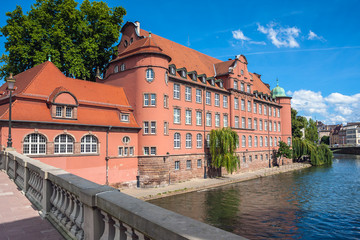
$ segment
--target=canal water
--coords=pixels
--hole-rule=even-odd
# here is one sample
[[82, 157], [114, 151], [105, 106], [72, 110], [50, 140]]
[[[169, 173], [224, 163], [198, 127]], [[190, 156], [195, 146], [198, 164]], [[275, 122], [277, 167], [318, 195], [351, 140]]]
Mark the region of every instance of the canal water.
[[202, 191], [178, 195], [150, 201], [151, 203], [214, 226], [250, 239], [267, 239], [271, 238], [286, 239], [360, 239], [360, 156], [348, 155], [334, 155], [333, 166], [321, 167], [313, 167], [293, 172], [276, 175]]

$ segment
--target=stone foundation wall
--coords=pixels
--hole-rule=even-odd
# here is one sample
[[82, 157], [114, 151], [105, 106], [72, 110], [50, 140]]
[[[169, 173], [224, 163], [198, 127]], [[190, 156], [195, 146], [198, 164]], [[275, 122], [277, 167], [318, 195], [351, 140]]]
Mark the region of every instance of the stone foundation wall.
[[[206, 173], [208, 177], [215, 177], [220, 175], [221, 172], [207, 165], [206, 157], [210, 157], [209, 155], [201, 154], [190, 154], [188, 155], [172, 155], [168, 156], [140, 157], [138, 163], [140, 186], [143, 187], [150, 187], [163, 186], [177, 182], [186, 181], [195, 178], [204, 178], [204, 166], [206, 166]], [[292, 163], [292, 160], [283, 158], [281, 160], [276, 158], [275, 152], [263, 151], [257, 151], [255, 152], [240, 152], [236, 153], [240, 160], [240, 169], [238, 169], [236, 173], [246, 172], [266, 168], [288, 164]], [[228, 173], [224, 168], [221, 170], [223, 175]], [[202, 162], [198, 167], [198, 160]], [[188, 161], [192, 164], [187, 166]]]

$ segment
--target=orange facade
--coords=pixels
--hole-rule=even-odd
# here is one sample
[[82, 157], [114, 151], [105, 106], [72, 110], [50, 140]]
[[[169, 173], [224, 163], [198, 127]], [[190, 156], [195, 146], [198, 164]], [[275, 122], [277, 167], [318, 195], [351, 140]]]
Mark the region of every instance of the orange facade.
[[[106, 172], [110, 183], [126, 182], [134, 184], [137, 175], [141, 186], [156, 186], [211, 174], [208, 162], [210, 158], [207, 145], [210, 130], [229, 126], [238, 133], [240, 142], [236, 152], [241, 161], [241, 171], [245, 171], [272, 166], [284, 163], [278, 163], [274, 154], [280, 140], [291, 143], [291, 111], [290, 98], [285, 96], [274, 98], [268, 84], [263, 83], [259, 74], [249, 72], [247, 59], [242, 54], [224, 62], [140, 29], [140, 23], [127, 22], [122, 30], [122, 36], [118, 49], [118, 56], [111, 61], [104, 76], [97, 79], [97, 83], [88, 82], [65, 77], [51, 62], [44, 63], [15, 76], [17, 88], [14, 93], [13, 114], [14, 123], [13, 140], [15, 149], [47, 163], [66, 170], [99, 183], [105, 183]], [[4, 147], [7, 141], [8, 91], [2, 85], [0, 101], [1, 143]], [[106, 159], [108, 159], [108, 172], [106, 168]]]

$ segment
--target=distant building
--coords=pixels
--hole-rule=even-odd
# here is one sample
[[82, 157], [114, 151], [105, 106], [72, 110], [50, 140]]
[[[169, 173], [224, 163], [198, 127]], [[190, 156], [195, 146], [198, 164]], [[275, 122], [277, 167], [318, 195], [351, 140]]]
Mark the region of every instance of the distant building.
[[346, 130], [346, 144], [349, 146], [360, 146], [360, 124], [358, 123], [348, 123], [348, 125], [343, 128]]
[[337, 146], [344, 143], [343, 142], [342, 140], [342, 143], [339, 143], [341, 142], [339, 141], [344, 139], [341, 139], [340, 134], [341, 128], [342, 130], [342, 125], [338, 125], [330, 131], [330, 136], [329, 134], [330, 139], [329, 140], [330, 142], [330, 146]]

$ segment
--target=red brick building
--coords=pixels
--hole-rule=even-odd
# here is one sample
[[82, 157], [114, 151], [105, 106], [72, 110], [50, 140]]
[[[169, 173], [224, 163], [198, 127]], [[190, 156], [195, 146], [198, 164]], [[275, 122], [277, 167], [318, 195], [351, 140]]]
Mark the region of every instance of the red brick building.
[[[291, 112], [290, 97], [285, 96], [284, 90], [277, 86], [272, 93], [268, 84], [262, 82], [260, 74], [248, 72], [246, 56], [240, 55], [225, 62], [206, 55], [141, 29], [139, 23], [127, 22], [122, 29], [122, 36], [118, 49], [118, 56], [110, 62], [105, 74], [94, 83], [67, 78], [50, 62], [45, 63], [16, 76], [16, 84], [14, 108], [14, 147], [20, 152], [32, 155], [27, 146], [32, 134], [42, 134], [46, 141], [46, 150], [33, 156], [39, 159], [100, 183], [104, 182], [105, 156], [109, 157], [109, 183], [135, 181], [138, 174], [141, 186], [150, 186], [167, 184], [171, 181], [185, 180], [195, 177], [203, 177], [209, 160], [207, 141], [211, 129], [230, 127], [238, 133], [240, 142], [236, 152], [241, 161], [241, 171], [245, 171], [272, 166], [277, 163], [274, 154], [280, 140], [291, 143]], [[7, 91], [2, 86], [3, 95], [0, 99], [1, 139], [1, 144], [6, 146], [7, 130]], [[96, 152], [83, 152], [85, 136], [96, 136]], [[72, 152], [55, 153], [61, 140], [73, 142]], [[97, 170], [92, 175], [92, 163]], [[70, 141], [62, 135], [71, 136]]]

